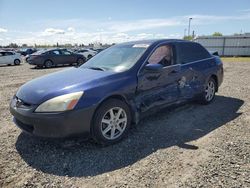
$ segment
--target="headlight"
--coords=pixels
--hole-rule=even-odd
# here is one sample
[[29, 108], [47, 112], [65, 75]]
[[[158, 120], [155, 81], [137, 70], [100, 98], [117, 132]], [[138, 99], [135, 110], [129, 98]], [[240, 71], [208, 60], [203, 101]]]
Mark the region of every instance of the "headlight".
[[70, 110], [72, 110], [76, 105], [83, 94], [84, 93], [82, 90], [81, 92], [77, 92], [63, 95], [56, 97], [53, 98], [46, 101], [40, 105], [39, 105], [35, 111], [36, 112], [60, 112]]

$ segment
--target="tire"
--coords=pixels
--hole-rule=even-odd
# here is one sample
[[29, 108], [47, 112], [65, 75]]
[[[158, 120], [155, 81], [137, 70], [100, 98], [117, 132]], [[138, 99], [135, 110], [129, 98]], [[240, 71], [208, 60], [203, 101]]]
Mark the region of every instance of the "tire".
[[214, 99], [217, 86], [217, 84], [215, 80], [211, 77], [206, 84], [204, 92], [202, 93], [200, 98], [199, 101], [202, 104], [207, 104], [211, 103]]
[[[103, 145], [108, 145], [116, 143], [123, 139], [126, 136], [131, 124], [131, 115], [130, 110], [127, 104], [124, 102], [120, 100], [116, 99], [110, 99], [101, 104], [101, 105], [97, 110], [92, 121], [91, 132], [92, 136], [97, 143]], [[111, 117], [112, 113], [115, 116]]]
[[14, 61], [14, 65], [20, 65], [21, 61], [19, 59], [15, 59]]
[[53, 66], [53, 62], [50, 60], [46, 60], [44, 63], [45, 68], [51, 68]]
[[90, 55], [87, 55], [89, 56], [86, 58], [90, 59], [94, 56]]
[[84, 59], [83, 58], [79, 58], [77, 61], [77, 66], [79, 66], [85, 63]]

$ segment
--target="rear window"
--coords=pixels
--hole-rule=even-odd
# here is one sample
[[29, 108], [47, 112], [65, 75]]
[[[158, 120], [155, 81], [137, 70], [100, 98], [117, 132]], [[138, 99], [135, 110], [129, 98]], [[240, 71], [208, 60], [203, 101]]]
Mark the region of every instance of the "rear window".
[[187, 42], [183, 42], [185, 43], [179, 43], [178, 46], [177, 51], [178, 55], [178, 59], [179, 63], [184, 64], [189, 63], [194, 61], [198, 61], [203, 59], [210, 58], [211, 56], [207, 50], [199, 44], [197, 43]]

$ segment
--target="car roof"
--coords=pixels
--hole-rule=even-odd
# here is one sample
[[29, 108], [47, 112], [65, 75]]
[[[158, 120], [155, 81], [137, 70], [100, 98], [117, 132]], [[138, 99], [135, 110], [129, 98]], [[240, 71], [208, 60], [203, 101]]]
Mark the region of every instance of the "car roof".
[[10, 51], [8, 51], [0, 50], [0, 52], [10, 52], [14, 53], [16, 52]]
[[150, 40], [141, 40], [128, 42], [117, 44], [120, 45], [130, 45], [141, 44], [145, 44], [150, 45], [159, 43], [168, 42], [191, 42], [189, 41], [178, 39], [152, 39]]
[[49, 51], [60, 50], [65, 50], [65, 48], [51, 48], [49, 49], [43, 49], [38, 51], [42, 51], [47, 52]]

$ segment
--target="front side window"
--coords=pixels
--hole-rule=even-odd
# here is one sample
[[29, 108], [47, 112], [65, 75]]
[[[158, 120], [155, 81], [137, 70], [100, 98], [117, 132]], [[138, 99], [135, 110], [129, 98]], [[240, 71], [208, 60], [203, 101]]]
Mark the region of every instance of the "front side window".
[[122, 72], [127, 70], [131, 68], [140, 58], [146, 50], [148, 46], [149, 45], [123, 45], [121, 46], [115, 46], [107, 49], [101, 52], [82, 65], [81, 68], [96, 67], [103, 68], [101, 69], [108, 70], [112, 70], [118, 72]]
[[152, 53], [152, 54], [148, 60], [148, 63], [151, 64], [162, 64], [164, 67], [167, 66], [173, 65], [173, 54], [172, 47], [169, 45], [164, 45], [159, 47]]

